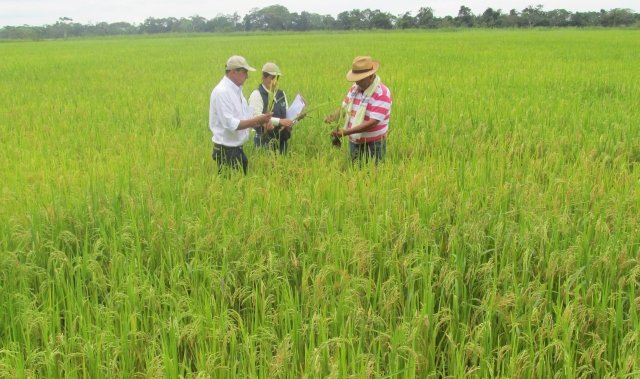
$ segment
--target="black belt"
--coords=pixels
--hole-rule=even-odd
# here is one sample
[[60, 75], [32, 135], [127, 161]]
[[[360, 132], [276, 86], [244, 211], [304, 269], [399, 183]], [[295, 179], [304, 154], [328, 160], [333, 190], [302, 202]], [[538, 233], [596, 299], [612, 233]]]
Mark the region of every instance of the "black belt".
[[228, 146], [216, 143], [214, 143], [214, 147], [223, 149], [227, 150], [238, 149], [242, 150], [242, 146]]

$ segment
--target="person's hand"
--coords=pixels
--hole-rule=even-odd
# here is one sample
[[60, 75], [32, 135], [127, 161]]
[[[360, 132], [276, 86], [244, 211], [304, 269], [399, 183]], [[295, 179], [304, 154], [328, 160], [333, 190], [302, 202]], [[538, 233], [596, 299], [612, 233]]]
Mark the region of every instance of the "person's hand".
[[332, 123], [336, 121], [340, 118], [342, 110], [343, 109], [339, 108], [337, 109], [331, 113], [325, 116], [324, 121], [326, 123]]
[[275, 127], [273, 125], [270, 119], [268, 121], [263, 124], [263, 130], [266, 132], [273, 130], [274, 130]]
[[270, 113], [266, 113], [256, 116], [254, 120], [255, 120], [256, 124], [263, 125], [267, 123], [271, 123], [272, 112], [268, 112]]
[[337, 119], [337, 115], [334, 113], [327, 115], [324, 118], [324, 122], [328, 124], [335, 122]]
[[338, 130], [333, 130], [331, 131], [331, 135], [334, 137], [340, 138], [340, 137], [344, 136], [344, 129], [336, 129]]
[[293, 121], [289, 119], [283, 118], [281, 120], [280, 118], [279, 125], [282, 126], [284, 128], [289, 128], [293, 125]]

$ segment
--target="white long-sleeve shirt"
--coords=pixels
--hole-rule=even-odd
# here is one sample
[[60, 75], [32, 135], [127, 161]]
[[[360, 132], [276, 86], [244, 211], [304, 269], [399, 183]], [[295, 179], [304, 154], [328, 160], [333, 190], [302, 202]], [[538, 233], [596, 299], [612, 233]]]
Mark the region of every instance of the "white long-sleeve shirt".
[[209, 121], [209, 128], [213, 134], [212, 141], [217, 144], [228, 146], [240, 146], [247, 142], [249, 138], [249, 129], [237, 130], [240, 120], [249, 119], [253, 117], [253, 113], [242, 93], [242, 87], [235, 84], [225, 75], [212, 91], [210, 100]]

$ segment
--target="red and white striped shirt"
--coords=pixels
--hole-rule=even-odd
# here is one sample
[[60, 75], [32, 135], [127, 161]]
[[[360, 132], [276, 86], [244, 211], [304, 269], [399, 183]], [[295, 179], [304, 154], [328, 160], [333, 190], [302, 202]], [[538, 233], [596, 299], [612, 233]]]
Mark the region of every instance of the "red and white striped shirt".
[[356, 134], [358, 136], [349, 135], [350, 141], [358, 144], [363, 143], [380, 141], [386, 138], [391, 110], [392, 100], [391, 94], [388, 88], [381, 82], [370, 97], [364, 98], [364, 92], [359, 90], [358, 86], [354, 83], [347, 94], [341, 106], [346, 109], [350, 101], [353, 101], [350, 118], [346, 128], [348, 129], [353, 127], [352, 123], [360, 106], [363, 105], [367, 107], [365, 112], [364, 121], [374, 119], [379, 121], [377, 125], [368, 131]]

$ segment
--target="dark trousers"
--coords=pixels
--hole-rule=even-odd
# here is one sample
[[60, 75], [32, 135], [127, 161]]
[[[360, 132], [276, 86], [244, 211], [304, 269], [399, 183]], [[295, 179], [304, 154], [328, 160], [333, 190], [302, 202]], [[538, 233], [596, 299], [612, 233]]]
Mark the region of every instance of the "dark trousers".
[[362, 162], [363, 160], [367, 162], [374, 159], [375, 164], [382, 162], [386, 153], [386, 139], [380, 140], [382, 141], [364, 143], [360, 144], [356, 144], [352, 142], [349, 142], [349, 149], [351, 158], [353, 163]]
[[221, 144], [214, 144], [212, 158], [216, 161], [219, 175], [224, 171], [225, 167], [229, 167], [233, 169], [237, 169], [241, 168], [246, 176], [248, 168], [248, 160], [241, 146], [236, 147], [220, 145]]
[[288, 129], [277, 127], [279, 129], [267, 131], [266, 132], [259, 128], [256, 129], [256, 134], [254, 137], [254, 145], [258, 148], [266, 148], [270, 149], [274, 151], [278, 150], [280, 154], [286, 154], [288, 149], [288, 141], [291, 136], [291, 129]]
[[259, 148], [269, 149], [274, 151], [278, 150], [280, 154], [286, 154], [288, 147], [288, 139], [279, 139], [276, 137], [270, 138], [265, 138], [261, 135], [257, 134], [254, 137], [254, 145]]

